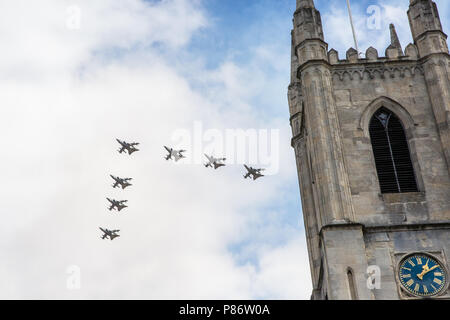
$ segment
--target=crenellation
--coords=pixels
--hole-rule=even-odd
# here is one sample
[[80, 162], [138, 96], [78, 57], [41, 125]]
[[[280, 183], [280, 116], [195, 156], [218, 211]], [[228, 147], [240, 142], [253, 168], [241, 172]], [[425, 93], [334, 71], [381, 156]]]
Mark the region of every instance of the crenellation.
[[418, 50], [416, 46], [413, 44], [411, 43], [406, 47], [405, 52], [405, 57], [406, 55], [409, 59], [416, 60], [417, 60], [419, 56], [418, 54]]
[[388, 59], [392, 60], [395, 60], [401, 57], [397, 48], [392, 45], [391, 45], [386, 49], [385, 54], [385, 55]]
[[350, 63], [356, 63], [359, 59], [359, 55], [358, 51], [353, 48], [350, 48], [346, 53], [346, 60]]
[[413, 45], [411, 45], [406, 48], [404, 55], [400, 56], [397, 48], [390, 46], [385, 50], [385, 56], [378, 56], [378, 52], [375, 48], [371, 47], [366, 50], [365, 58], [358, 57], [355, 50], [352, 48], [347, 51], [346, 55], [346, 59], [339, 59], [337, 51], [333, 49], [328, 52], [328, 60], [331, 65], [341, 65], [356, 64], [367, 65], [373, 63], [383, 63], [393, 61], [418, 61], [418, 57], [417, 48]]
[[366, 59], [370, 62], [377, 62], [379, 59], [378, 51], [374, 48], [373, 47], [369, 47], [366, 51], [366, 55], [365, 53]]
[[328, 53], [328, 60], [330, 64], [337, 64], [339, 61], [339, 53], [335, 49], [331, 49]]

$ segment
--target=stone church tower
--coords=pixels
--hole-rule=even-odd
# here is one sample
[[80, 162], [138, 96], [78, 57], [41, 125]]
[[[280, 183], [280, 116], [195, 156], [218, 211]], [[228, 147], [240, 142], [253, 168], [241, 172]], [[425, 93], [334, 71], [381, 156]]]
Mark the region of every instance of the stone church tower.
[[450, 232], [450, 55], [436, 5], [432, 0], [411, 0], [408, 15], [414, 43], [402, 49], [393, 24], [390, 28], [391, 44], [382, 56], [373, 48], [369, 48], [363, 59], [353, 48], [347, 51], [345, 60], [340, 59], [337, 51], [328, 49], [324, 36], [320, 12], [315, 8], [313, 0], [297, 0], [292, 37], [292, 70], [288, 96], [293, 134], [292, 145], [295, 150], [313, 286], [312, 299], [421, 299], [425, 297], [439, 299], [449, 299]]

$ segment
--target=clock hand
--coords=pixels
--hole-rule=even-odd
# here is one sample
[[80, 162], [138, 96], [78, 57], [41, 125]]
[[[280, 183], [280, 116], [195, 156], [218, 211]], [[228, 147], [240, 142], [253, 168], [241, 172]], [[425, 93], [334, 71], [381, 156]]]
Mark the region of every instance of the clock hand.
[[417, 277], [421, 280], [423, 280], [424, 275], [428, 274], [430, 272], [439, 267], [439, 265], [436, 265], [431, 268], [427, 267], [429, 266], [424, 266], [423, 272], [419, 274], [417, 274]]
[[417, 274], [417, 277], [421, 280], [423, 280], [423, 276], [428, 272], [429, 268], [428, 266], [429, 260], [428, 259], [426, 265], [425, 265], [421, 268], [423, 268], [423, 271], [419, 274]]
[[431, 268], [429, 269], [428, 270], [426, 273], [430, 272], [439, 267], [439, 265], [436, 265]]
[[422, 272], [423, 273], [417, 274], [417, 277], [421, 280], [423, 280], [423, 278], [427, 271], [425, 268]]

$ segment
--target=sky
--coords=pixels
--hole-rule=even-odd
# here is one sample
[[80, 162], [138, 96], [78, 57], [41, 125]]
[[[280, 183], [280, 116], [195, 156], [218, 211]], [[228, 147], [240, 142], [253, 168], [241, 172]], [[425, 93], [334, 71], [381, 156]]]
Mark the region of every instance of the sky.
[[[11, 1], [0, 1], [0, 38], [4, 41], [0, 63], [0, 128], [3, 137], [1, 161], [3, 172], [0, 236], [0, 299], [309, 299], [312, 290], [294, 154], [291, 146], [287, 95], [290, 73], [290, 33], [295, 0], [165, 0], [159, 1], [127, 0], [67, 1], [63, 0]], [[353, 1], [352, 5], [361, 52], [374, 45], [382, 56], [389, 43], [389, 23], [395, 22], [403, 47], [412, 41], [406, 14], [409, 0]], [[344, 0], [315, 1], [322, 14], [326, 41], [344, 57], [353, 42]], [[228, 166], [215, 171], [204, 166], [204, 152], [227, 157]], [[256, 181], [244, 180], [243, 162], [267, 169], [266, 176]], [[178, 163], [164, 160], [164, 145], [186, 149], [188, 157]], [[116, 138], [140, 142], [140, 151], [130, 156], [119, 154]], [[106, 197], [129, 200], [129, 207], [120, 213], [108, 212]], [[133, 178], [133, 186], [125, 190], [112, 189], [110, 174]], [[439, 0], [438, 5], [445, 32], [449, 30], [450, 2]], [[115, 241], [101, 240], [99, 227], [122, 230]], [[377, 9], [380, 13], [378, 21], [372, 19]]]

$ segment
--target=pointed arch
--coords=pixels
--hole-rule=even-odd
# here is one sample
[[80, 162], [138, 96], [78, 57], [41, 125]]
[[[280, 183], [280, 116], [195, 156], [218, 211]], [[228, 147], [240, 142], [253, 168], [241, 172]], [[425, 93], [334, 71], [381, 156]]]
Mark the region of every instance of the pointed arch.
[[381, 96], [373, 101], [366, 107], [361, 116], [359, 124], [359, 129], [364, 131], [366, 136], [370, 136], [368, 131], [369, 127], [369, 123], [373, 115], [376, 111], [382, 107], [388, 109], [394, 113], [399, 118], [403, 125], [408, 139], [412, 138], [413, 129], [416, 125], [415, 121], [407, 110], [400, 104], [394, 100], [385, 96]]
[[358, 300], [358, 296], [355, 279], [354, 273], [352, 269], [353, 268], [348, 267], [347, 270], [347, 278], [349, 289], [350, 300]]
[[382, 194], [391, 193], [401, 193], [418, 192], [418, 188], [416, 180], [410, 152], [403, 125], [395, 113], [384, 107], [380, 107], [372, 117], [369, 126], [369, 130], [376, 167], [381, 191]]

